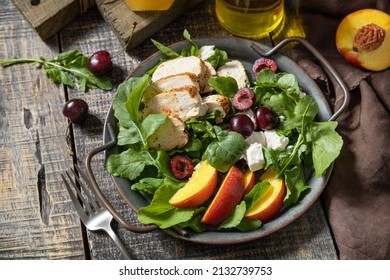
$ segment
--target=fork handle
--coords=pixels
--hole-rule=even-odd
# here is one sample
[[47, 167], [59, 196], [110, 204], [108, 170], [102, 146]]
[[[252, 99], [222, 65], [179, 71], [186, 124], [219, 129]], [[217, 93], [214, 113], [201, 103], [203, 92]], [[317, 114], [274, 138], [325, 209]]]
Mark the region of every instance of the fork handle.
[[134, 259], [130, 254], [126, 248], [124, 244], [118, 236], [112, 229], [110, 226], [109, 228], [105, 229], [106, 232], [111, 238], [117, 246], [120, 251], [125, 258], [126, 260], [130, 260]]

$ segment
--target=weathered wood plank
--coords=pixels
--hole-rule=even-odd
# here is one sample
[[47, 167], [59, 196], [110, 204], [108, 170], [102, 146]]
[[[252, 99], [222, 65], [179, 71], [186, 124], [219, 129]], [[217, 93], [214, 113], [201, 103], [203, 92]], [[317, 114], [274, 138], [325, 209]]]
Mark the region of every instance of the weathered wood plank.
[[[173, 238], [160, 231], [155, 231], [145, 234], [138, 234], [132, 233], [119, 226], [115, 228], [131, 253], [138, 259], [333, 259], [337, 258], [328, 226], [319, 201], [300, 218], [284, 229], [267, 237], [254, 242], [237, 245], [225, 246], [204, 245], [194, 244]], [[114, 54], [122, 48], [117, 40], [106, 40], [115, 36], [112, 32], [98, 15], [97, 10], [93, 9], [61, 32], [61, 44], [65, 50], [77, 48], [87, 55], [103, 48]], [[86, 123], [80, 126], [75, 126], [74, 131], [77, 157], [81, 163], [91, 149], [102, 144], [103, 123], [111, 102], [115, 89], [110, 92], [105, 92], [98, 90], [93, 90], [87, 93], [81, 93], [77, 89], [70, 92], [70, 97], [81, 97], [89, 103], [93, 117], [88, 118]], [[182, 33], [184, 28], [188, 29], [193, 38], [231, 36], [218, 23], [214, 17], [212, 3], [206, 1], [188, 12], [155, 34], [153, 38], [166, 45], [182, 40]], [[115, 59], [116, 68], [112, 74], [113, 79], [117, 86], [136, 65], [155, 51], [155, 47], [147, 40], [139, 46]], [[115, 190], [110, 178], [103, 169], [103, 155], [99, 155], [91, 162], [98, 182], [103, 191], [111, 202], [128, 221], [136, 221], [134, 215]], [[121, 259], [122, 257], [108, 236], [103, 233], [89, 233], [92, 259]], [[262, 43], [271, 45], [270, 39], [263, 39]], [[201, 17], [202, 23], [198, 23]]]
[[[175, 1], [169, 10], [165, 11], [148, 11], [134, 12], [128, 8], [124, 1], [117, 1], [97, 0], [96, 4], [104, 18], [108, 22], [122, 47], [125, 47], [129, 50], [138, 45], [169, 23], [175, 19], [185, 11], [191, 8], [203, 0]], [[135, 21], [137, 27], [133, 33], [132, 26]], [[128, 43], [130, 36], [131, 40], [129, 44]]]
[[[30, 64], [22, 64], [0, 69], [0, 198], [0, 259], [73, 259], [84, 258], [83, 246], [79, 221], [59, 174], [71, 166], [72, 161], [67, 152], [65, 138], [67, 123], [61, 112], [64, 101], [64, 91], [62, 86], [55, 85], [44, 75], [43, 71]], [[41, 56], [49, 58], [56, 56], [58, 52], [58, 45], [55, 38], [44, 44], [30, 25], [9, 1], [2, 1], [0, 29], [0, 59], [6, 59], [14, 56], [36, 58]]]
[[14, 4], [21, 12], [42, 39], [47, 39], [54, 35], [62, 28], [71, 22], [74, 18], [87, 10], [90, 6], [94, 5], [94, 0], [86, 0], [82, 1], [78, 0], [33, 0], [29, 1], [21, 0], [12, 0]]

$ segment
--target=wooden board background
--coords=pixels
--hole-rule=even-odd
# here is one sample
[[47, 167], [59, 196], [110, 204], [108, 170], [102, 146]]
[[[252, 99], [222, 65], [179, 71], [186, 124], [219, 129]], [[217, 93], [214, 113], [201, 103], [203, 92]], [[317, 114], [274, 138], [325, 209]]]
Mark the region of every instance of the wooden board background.
[[[42, 70], [30, 64], [21, 64], [16, 66], [0, 68], [0, 141], [0, 259], [84, 259], [83, 241], [80, 222], [60, 177], [61, 172], [71, 167], [73, 159], [68, 156], [65, 141], [67, 122], [60, 111], [64, 103], [66, 92], [64, 87], [53, 84], [45, 75]], [[1, 6], [2, 20], [0, 24], [0, 60], [14, 57], [51, 58], [57, 55], [59, 50], [59, 41], [55, 38], [44, 43], [17, 9], [7, 1], [1, 0]]]

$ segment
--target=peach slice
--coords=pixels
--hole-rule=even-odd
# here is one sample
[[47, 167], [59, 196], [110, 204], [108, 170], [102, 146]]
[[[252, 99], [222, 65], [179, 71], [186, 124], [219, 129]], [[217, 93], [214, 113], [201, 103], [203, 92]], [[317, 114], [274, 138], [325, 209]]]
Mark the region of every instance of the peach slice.
[[248, 169], [246, 173], [244, 175], [244, 195], [250, 192], [254, 186], [256, 182], [256, 177], [255, 173]]
[[270, 220], [278, 214], [283, 205], [283, 201], [287, 190], [283, 179], [276, 178], [276, 173], [273, 169], [269, 169], [260, 177], [260, 181], [266, 181], [270, 183], [269, 189], [265, 192], [258, 202], [246, 212], [244, 217], [248, 219], [258, 219], [264, 223]]
[[211, 197], [215, 190], [217, 186], [218, 173], [216, 169], [210, 165], [207, 160], [200, 163], [200, 164], [189, 179], [186, 184], [173, 195], [169, 201], [171, 205], [181, 208], [187, 208], [196, 207], [202, 204]]
[[390, 67], [390, 15], [375, 9], [362, 9], [347, 15], [340, 23], [336, 32], [336, 46], [339, 52], [348, 62], [357, 67], [368, 70], [376, 71], [380, 71]]
[[210, 225], [218, 225], [223, 221], [230, 215], [233, 210], [240, 202], [244, 192], [244, 176], [242, 172], [236, 167], [232, 166], [229, 170], [212, 202], [210, 204], [204, 215], [201, 220], [202, 223]]

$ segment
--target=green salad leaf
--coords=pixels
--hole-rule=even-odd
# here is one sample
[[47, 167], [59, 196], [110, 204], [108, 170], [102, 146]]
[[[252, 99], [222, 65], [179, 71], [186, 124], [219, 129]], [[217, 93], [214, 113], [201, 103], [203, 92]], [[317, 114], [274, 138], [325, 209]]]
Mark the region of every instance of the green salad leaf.
[[153, 165], [153, 159], [147, 151], [137, 151], [130, 148], [129, 149], [119, 154], [111, 154], [108, 158], [105, 165], [105, 169], [111, 174], [118, 177], [125, 178], [132, 180], [136, 179], [141, 174], [144, 169], [146, 165]]
[[246, 202], [247, 208], [247, 210], [250, 210], [259, 200], [265, 193], [269, 188], [270, 186], [271, 185], [267, 182], [260, 182], [256, 184], [255, 185], [249, 193], [245, 195], [244, 199], [242, 199]]
[[301, 196], [302, 192], [303, 193], [310, 188], [306, 183], [305, 180], [303, 167], [302, 169], [301, 166], [294, 166], [293, 168], [285, 171], [284, 173], [285, 179], [285, 183], [287, 187], [287, 193], [284, 199], [284, 204], [287, 205], [291, 205], [296, 204]]
[[217, 93], [225, 96], [229, 98], [230, 99], [232, 99], [235, 94], [236, 94], [238, 90], [238, 86], [237, 83], [235, 79], [231, 77], [214, 77], [209, 80], [209, 85], [214, 88]]
[[187, 209], [183, 208], [179, 208], [172, 206], [169, 202], [170, 198], [175, 194], [176, 190], [168, 185], [164, 185], [159, 187], [155, 193], [151, 202], [148, 206], [140, 208], [138, 212], [138, 218], [141, 223], [148, 224], [154, 224], [158, 226], [163, 229], [171, 227], [178, 224], [187, 222], [194, 216], [195, 210], [191, 208]]
[[[144, 91], [149, 84], [151, 80], [150, 76], [146, 75], [140, 77], [132, 77], [125, 81], [119, 85], [116, 93], [114, 96], [112, 104], [114, 112], [114, 115], [118, 121], [120, 125], [128, 128], [134, 126], [139, 120], [139, 108], [142, 95]], [[137, 103], [131, 104], [132, 101]]]
[[241, 201], [241, 203], [237, 205], [229, 217], [219, 225], [218, 229], [225, 229], [237, 227], [240, 224], [244, 217], [246, 210], [246, 205], [245, 201]]
[[208, 146], [203, 156], [204, 158], [208, 160], [210, 164], [220, 172], [227, 172], [230, 167], [239, 160], [245, 149], [246, 145], [244, 138], [241, 134], [231, 131], [223, 131], [220, 127], [216, 126], [214, 128], [216, 132], [217, 139], [211, 142]]
[[337, 122], [314, 122], [308, 125], [307, 133], [307, 137], [312, 145], [312, 156], [315, 170], [317, 177], [323, 176], [329, 167], [339, 155], [343, 144], [343, 141], [341, 137], [335, 130], [337, 126]]

